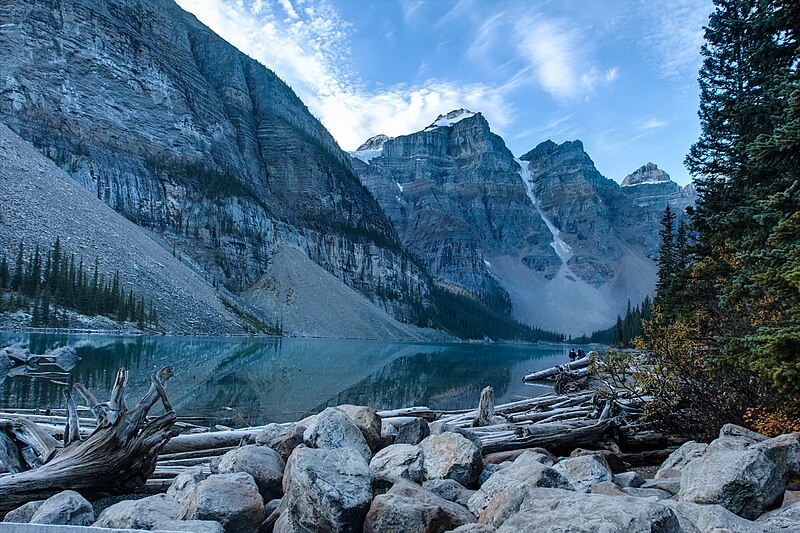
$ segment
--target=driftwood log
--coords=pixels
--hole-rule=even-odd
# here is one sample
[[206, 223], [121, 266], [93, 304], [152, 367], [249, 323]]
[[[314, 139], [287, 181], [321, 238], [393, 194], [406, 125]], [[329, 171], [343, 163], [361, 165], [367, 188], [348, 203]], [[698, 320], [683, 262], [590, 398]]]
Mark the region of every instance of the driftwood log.
[[[155, 469], [158, 454], [169, 440], [180, 431], [174, 426], [177, 419], [162, 385], [172, 376], [172, 369], [166, 366], [152, 376], [150, 389], [137, 405], [128, 410], [124, 396], [128, 373], [123, 369], [118, 372], [109, 402], [99, 403], [84, 387], [75, 387], [89, 405], [97, 421], [96, 429], [85, 440], [81, 440], [77, 411], [69, 391], [65, 390], [68, 407], [68, 420], [62, 448], [45, 430], [30, 430], [37, 425], [22, 418], [0, 419], [0, 429], [13, 432], [16, 440], [30, 444], [21, 451], [30, 450], [43, 460], [41, 466], [0, 478], [0, 516], [26, 502], [45, 499], [63, 490], [75, 490], [90, 499], [116, 494], [125, 494], [144, 490], [148, 479]], [[160, 400], [166, 413], [149, 421], [146, 415]]]

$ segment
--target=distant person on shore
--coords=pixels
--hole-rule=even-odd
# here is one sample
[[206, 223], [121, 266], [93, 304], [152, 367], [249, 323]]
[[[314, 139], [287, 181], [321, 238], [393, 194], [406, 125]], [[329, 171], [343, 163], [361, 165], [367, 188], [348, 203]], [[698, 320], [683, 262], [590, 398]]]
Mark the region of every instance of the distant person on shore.
[[574, 348], [573, 347], [569, 353], [569, 357], [571, 361], [575, 361], [577, 355]]
[[582, 359], [582, 358], [586, 357], [586, 353], [581, 349], [578, 349], [577, 356], [578, 359]]

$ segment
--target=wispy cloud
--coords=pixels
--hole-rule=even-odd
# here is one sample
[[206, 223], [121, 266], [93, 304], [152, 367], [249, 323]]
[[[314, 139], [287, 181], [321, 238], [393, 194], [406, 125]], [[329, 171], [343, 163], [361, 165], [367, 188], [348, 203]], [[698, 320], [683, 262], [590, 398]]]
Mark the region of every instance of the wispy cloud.
[[[238, 0], [178, 0], [179, 5], [193, 13], [213, 30], [242, 51], [265, 64], [288, 82], [344, 149], [354, 149], [370, 136], [379, 133], [395, 136], [418, 130], [430, 124], [437, 115], [461, 107], [470, 108], [483, 113], [497, 131], [502, 132], [512, 121], [512, 107], [494, 86], [481, 83], [467, 83], [433, 79], [414, 85], [396, 85], [369, 90], [348, 67], [349, 61], [348, 38], [351, 28], [325, 0], [308, 2], [281, 0], [278, 6]], [[405, 16], [412, 16], [421, 3], [410, 1], [404, 3]]]
[[664, 120], [657, 118], [650, 118], [643, 121], [637, 126], [639, 130], [649, 131], [661, 129], [667, 126], [668, 122]]
[[667, 2], [653, 2], [644, 13], [652, 17], [654, 29], [647, 44], [654, 51], [654, 60], [660, 62], [662, 75], [668, 77], [696, 73], [701, 65], [700, 49], [704, 41], [703, 27], [708, 21], [708, 16], [713, 10], [712, 0], [671, 0]]

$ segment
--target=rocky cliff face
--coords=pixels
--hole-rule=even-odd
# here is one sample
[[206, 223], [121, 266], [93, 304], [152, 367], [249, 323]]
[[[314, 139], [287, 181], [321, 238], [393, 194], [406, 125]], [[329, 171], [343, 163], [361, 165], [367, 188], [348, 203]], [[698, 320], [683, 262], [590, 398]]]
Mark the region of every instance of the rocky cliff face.
[[[654, 217], [655, 209], [638, 204], [645, 201], [633, 191], [646, 185], [622, 187], [599, 173], [579, 140], [561, 144], [545, 141], [517, 160], [480, 114], [459, 110], [440, 117], [424, 131], [391, 139], [371, 140], [354, 153], [354, 168], [389, 216], [403, 242], [420, 257], [443, 284], [486, 296], [506, 292], [513, 305], [515, 316], [531, 324], [569, 333], [581, 333], [608, 326], [616, 313], [623, 311], [629, 297], [634, 303], [653, 291], [656, 268], [652, 259], [657, 249], [658, 216]], [[657, 168], [644, 167], [641, 183], [654, 178]], [[681, 189], [664, 174], [659, 177], [659, 186]], [[683, 202], [680, 194], [668, 197], [673, 205]]]
[[547, 243], [538, 238], [548, 231], [527, 196], [519, 176], [519, 166], [501, 138], [491, 132], [488, 124], [482, 114], [459, 110], [439, 118], [423, 131], [393, 139], [383, 138], [378, 151], [372, 139], [355, 153], [354, 166], [362, 181], [378, 200], [406, 246], [421, 258], [441, 283], [451, 288], [473, 294], [495, 296], [499, 294], [497, 281], [491, 270], [491, 257], [507, 255], [549, 255]]
[[[57, 1], [29, 0], [0, 4], [0, 120], [50, 158], [96, 196], [134, 222], [161, 235], [207, 279], [241, 293], [261, 278], [278, 244], [296, 247], [334, 276], [400, 316], [408, 316], [410, 298], [424, 297], [427, 289], [419, 268], [404, 258], [392, 225], [353, 173], [348, 157], [296, 96], [276, 75], [227, 43], [169, 0]], [[397, 288], [389, 300], [378, 295], [386, 286]]]
[[622, 182], [622, 191], [632, 199], [636, 205], [649, 211], [657, 211], [659, 218], [665, 206], [669, 205], [679, 213], [695, 202], [698, 197], [693, 183], [683, 187], [672, 181], [669, 175], [652, 163], [648, 163], [625, 177]]

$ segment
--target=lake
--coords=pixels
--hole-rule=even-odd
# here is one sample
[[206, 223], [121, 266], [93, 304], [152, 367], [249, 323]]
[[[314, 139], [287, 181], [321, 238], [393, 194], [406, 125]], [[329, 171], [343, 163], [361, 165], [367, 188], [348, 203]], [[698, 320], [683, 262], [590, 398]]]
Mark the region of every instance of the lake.
[[[128, 403], [135, 403], [147, 389], [152, 372], [165, 365], [171, 365], [176, 375], [167, 383], [166, 390], [179, 415], [207, 417], [210, 422], [237, 426], [297, 420], [333, 405], [348, 403], [373, 406], [378, 409], [419, 406], [441, 409], [461, 409], [474, 407], [484, 386], [493, 386], [497, 404], [548, 393], [548, 386], [522, 384], [522, 377], [532, 371], [567, 362], [569, 346], [553, 344], [406, 343], [362, 340], [112, 336], [52, 334], [21, 334], [0, 331], [0, 344], [26, 344], [32, 353], [40, 353], [59, 346], [72, 345], [81, 359], [66, 381], [83, 383], [102, 401], [107, 400], [117, 369], [123, 366], [129, 370]], [[0, 385], [0, 407], [64, 407], [59, 385], [47, 379], [18, 376], [6, 378]]]

